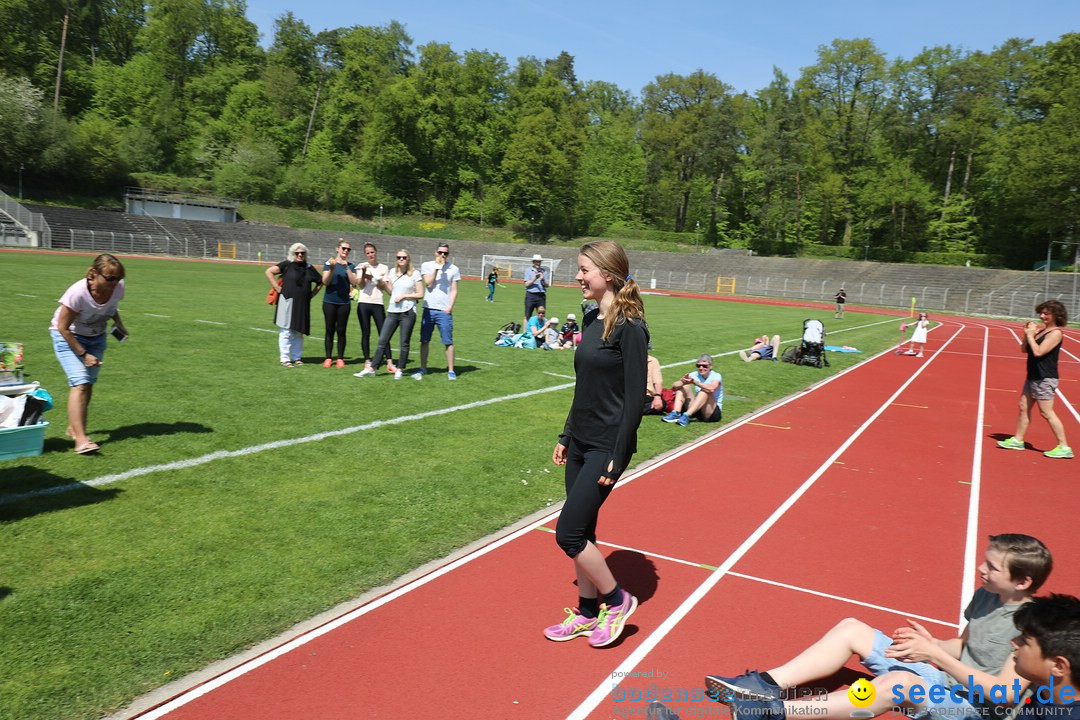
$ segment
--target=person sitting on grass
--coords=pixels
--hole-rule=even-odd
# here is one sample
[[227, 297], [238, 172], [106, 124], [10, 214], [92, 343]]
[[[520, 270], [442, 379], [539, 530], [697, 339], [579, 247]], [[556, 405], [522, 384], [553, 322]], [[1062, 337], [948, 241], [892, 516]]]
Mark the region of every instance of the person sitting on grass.
[[544, 333], [549, 323], [546, 314], [546, 307], [541, 305], [536, 310], [536, 314], [528, 318], [526, 323], [524, 332], [532, 336], [539, 341], [543, 340]]
[[551, 317], [544, 327], [542, 338], [537, 338], [538, 342], [542, 340], [541, 348], [545, 350], [557, 350], [565, 348], [561, 341], [561, 335], [557, 327], [559, 320], [557, 317]]
[[[1053, 568], [1049, 550], [1036, 538], [1021, 534], [992, 535], [978, 571], [983, 582], [964, 611], [968, 624], [959, 638], [936, 639], [914, 619], [889, 636], [854, 618], [842, 620], [806, 650], [787, 663], [763, 673], [752, 671], [737, 677], [705, 676], [709, 697], [729, 705], [734, 719], [779, 720], [808, 713], [804, 702], [815, 702], [814, 718], [850, 719], [853, 705], [847, 691], [835, 691], [822, 698], [816, 696], [803, 700], [783, 700], [785, 690], [828, 676], [840, 670], [854, 653], [873, 677], [874, 696], [865, 709], [877, 717], [898, 706], [917, 715], [928, 714], [942, 720], [964, 718], [1001, 717], [993, 707], [979, 707], [996, 699], [1016, 703], [1016, 687], [1022, 692], [1029, 682], [1017, 673], [1009, 643], [1016, 634], [1013, 617], [1043, 584]], [[991, 687], [1005, 685], [1009, 698], [992, 695]], [[929, 692], [936, 685], [946, 691]]]
[[575, 313], [568, 313], [565, 322], [560, 329], [561, 337], [561, 342], [564, 347], [576, 347], [580, 334], [580, 328], [577, 323]]
[[701, 354], [696, 362], [696, 371], [685, 375], [675, 382], [672, 389], [675, 393], [673, 410], [662, 418], [663, 422], [676, 423], [684, 427], [689, 424], [690, 418], [695, 417], [704, 422], [719, 422], [722, 416], [723, 386], [721, 374], [712, 369], [713, 364], [712, 357], [707, 354]]
[[779, 351], [780, 339], [779, 335], [774, 335], [771, 339], [766, 335], [754, 339], [754, 344], [747, 350], [740, 350], [739, 355], [744, 362], [751, 362], [757, 360], [771, 360], [776, 363], [779, 359]]
[[643, 409], [643, 415], [657, 415], [662, 414], [665, 406], [663, 395], [664, 390], [661, 367], [657, 358], [651, 355], [647, 355], [647, 374], [645, 394]]
[[1019, 707], [1015, 720], [1027, 720], [1037, 718], [1080, 718], [1080, 705], [1073, 668], [1080, 667], [1080, 600], [1070, 595], [1053, 594], [1048, 596], [1034, 598], [1019, 609], [1014, 618], [1019, 635], [1012, 640], [1015, 670], [1018, 675], [1031, 683], [1032, 699]]

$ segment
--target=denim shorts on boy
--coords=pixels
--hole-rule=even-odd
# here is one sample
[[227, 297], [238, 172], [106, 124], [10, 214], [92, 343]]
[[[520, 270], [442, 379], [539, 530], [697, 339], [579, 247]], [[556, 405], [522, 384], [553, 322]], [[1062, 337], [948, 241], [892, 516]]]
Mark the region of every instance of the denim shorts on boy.
[[[76, 355], [62, 335], [59, 330], [53, 329], [49, 331], [53, 341], [55, 354], [60, 362], [69, 382], [72, 387], [84, 384], [95, 384], [100, 370], [100, 364], [92, 367], [86, 367], [84, 361]], [[101, 360], [105, 354], [107, 334], [95, 336], [89, 336], [75, 335], [81, 345], [83, 350]]]
[[1029, 379], [1025, 381], [1022, 393], [1027, 394], [1037, 400], [1050, 400], [1054, 398], [1059, 382], [1058, 378], [1046, 378], [1035, 380]]
[[430, 342], [435, 326], [438, 326], [442, 343], [447, 346], [453, 344], [453, 319], [452, 314], [442, 310], [431, 309], [425, 306], [423, 310], [420, 340], [422, 344]]
[[[950, 687], [955, 684], [951, 677], [943, 671], [928, 663], [920, 662], [907, 663], [893, 658], [886, 657], [885, 652], [892, 644], [892, 639], [876, 629], [872, 653], [861, 662], [873, 675], [880, 676], [892, 671], [905, 671], [913, 673], [923, 679], [928, 687], [932, 685], [939, 685], [943, 687]], [[928, 698], [923, 702], [929, 715], [939, 717], [943, 720], [956, 720], [967, 717], [982, 717], [981, 713], [968, 702], [954, 698], [950, 693], [945, 693], [945, 697], [937, 704]]]

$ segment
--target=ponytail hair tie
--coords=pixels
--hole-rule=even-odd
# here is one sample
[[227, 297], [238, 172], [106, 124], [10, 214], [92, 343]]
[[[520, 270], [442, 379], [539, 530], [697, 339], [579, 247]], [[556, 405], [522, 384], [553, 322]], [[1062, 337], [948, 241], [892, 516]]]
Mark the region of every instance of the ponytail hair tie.
[[632, 275], [629, 274], [625, 277], [624, 282], [627, 282], [631, 280], [632, 279]]

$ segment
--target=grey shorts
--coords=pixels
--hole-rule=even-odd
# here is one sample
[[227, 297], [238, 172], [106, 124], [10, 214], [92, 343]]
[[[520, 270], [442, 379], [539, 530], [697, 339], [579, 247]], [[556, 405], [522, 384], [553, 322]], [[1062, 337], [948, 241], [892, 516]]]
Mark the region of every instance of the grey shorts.
[[1059, 383], [1058, 378], [1047, 378], [1045, 379], [1033, 380], [1029, 379], [1025, 381], [1022, 392], [1036, 400], [1052, 400]]

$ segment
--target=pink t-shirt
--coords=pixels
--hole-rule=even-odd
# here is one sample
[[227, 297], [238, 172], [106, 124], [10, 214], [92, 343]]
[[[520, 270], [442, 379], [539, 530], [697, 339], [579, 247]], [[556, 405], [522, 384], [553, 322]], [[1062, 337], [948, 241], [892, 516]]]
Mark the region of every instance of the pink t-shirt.
[[[99, 304], [93, 299], [86, 279], [81, 279], [72, 285], [57, 302], [61, 305], [70, 308], [76, 313], [76, 318], [69, 329], [76, 334], [91, 337], [100, 335], [106, 332], [107, 322], [117, 311], [119, 301], [124, 297], [125, 289], [124, 280], [119, 281], [110, 299], [105, 304]], [[58, 324], [61, 308], [59, 306], [51, 319], [50, 330], [59, 329]]]

